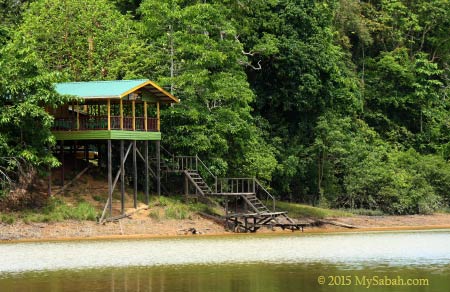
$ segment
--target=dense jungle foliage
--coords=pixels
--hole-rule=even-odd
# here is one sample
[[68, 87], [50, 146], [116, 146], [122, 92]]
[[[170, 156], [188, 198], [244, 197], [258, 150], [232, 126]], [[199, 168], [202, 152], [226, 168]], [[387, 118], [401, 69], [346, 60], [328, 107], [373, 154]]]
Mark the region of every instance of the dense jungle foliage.
[[0, 0], [0, 157], [13, 158], [1, 160], [0, 174], [14, 168], [14, 161], [24, 159], [39, 169], [58, 165], [47, 149], [56, 142], [49, 131], [53, 119], [42, 109], [65, 101], [52, 90], [53, 82], [145, 78], [153, 79], [182, 100], [180, 104], [162, 110], [163, 143], [175, 153], [198, 154], [220, 176], [256, 176], [266, 182], [278, 198], [330, 207], [374, 209], [393, 214], [428, 213], [440, 208], [448, 208], [450, 203], [450, 36], [450, 0], [321, 0], [201, 0]]

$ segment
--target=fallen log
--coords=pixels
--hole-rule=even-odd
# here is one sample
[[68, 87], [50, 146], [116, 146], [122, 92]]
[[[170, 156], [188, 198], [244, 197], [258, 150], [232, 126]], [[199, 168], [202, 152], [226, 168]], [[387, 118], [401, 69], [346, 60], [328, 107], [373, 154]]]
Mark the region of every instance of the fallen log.
[[326, 224], [342, 227], [351, 229], [355, 229], [359, 227], [352, 225], [339, 222], [328, 220], [320, 219], [318, 219], [313, 223]]
[[199, 215], [207, 219], [215, 221], [215, 222], [221, 224], [223, 224], [227, 221], [224, 218], [217, 216], [209, 214], [202, 212], [197, 212]]

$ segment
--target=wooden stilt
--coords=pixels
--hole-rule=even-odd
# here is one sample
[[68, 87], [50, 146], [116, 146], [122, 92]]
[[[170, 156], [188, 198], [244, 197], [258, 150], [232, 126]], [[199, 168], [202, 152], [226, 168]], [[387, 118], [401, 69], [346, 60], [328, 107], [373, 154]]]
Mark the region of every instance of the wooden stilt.
[[136, 158], [137, 153], [136, 149], [137, 145], [136, 144], [136, 140], [133, 140], [133, 175], [134, 191], [133, 196], [134, 208], [137, 208], [137, 175], [138, 177], [137, 168], [137, 156]]
[[98, 168], [99, 166], [101, 169], [101, 165], [102, 167], [101, 162], [103, 158], [102, 157], [102, 152], [101, 150], [102, 144], [98, 144], [97, 142], [97, 162]]
[[110, 139], [108, 139], [107, 148], [107, 160], [108, 176], [108, 188], [109, 206], [110, 216], [112, 216], [112, 195], [113, 191], [112, 186], [112, 144]]
[[74, 144], [73, 143], [73, 148], [74, 168], [75, 169], [77, 170], [78, 168], [77, 153], [77, 147], [76, 140]]
[[149, 159], [148, 140], [144, 141], [144, 145], [145, 149], [144, 148], [144, 152], [145, 176], [145, 187], [144, 191], [145, 193], [146, 203], [148, 206], [149, 202]]
[[124, 207], [125, 199], [125, 170], [124, 151], [124, 140], [120, 140], [120, 168], [121, 174], [120, 172], [121, 186], [121, 211], [123, 215], [125, 211], [125, 205]]
[[89, 150], [87, 142], [84, 146], [84, 156], [86, 164], [89, 164]]
[[188, 198], [189, 194], [189, 183], [187, 175], [184, 175], [184, 192], [186, 199]]
[[159, 197], [161, 194], [161, 174], [160, 163], [161, 165], [160, 156], [160, 141], [156, 141], [156, 165], [157, 163], [156, 171], [157, 189], [157, 193]]

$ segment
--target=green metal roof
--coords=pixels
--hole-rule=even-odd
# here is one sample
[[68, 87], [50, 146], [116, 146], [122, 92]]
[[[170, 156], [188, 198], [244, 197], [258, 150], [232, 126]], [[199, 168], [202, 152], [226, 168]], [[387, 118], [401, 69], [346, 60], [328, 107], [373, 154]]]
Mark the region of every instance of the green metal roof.
[[147, 79], [139, 79], [137, 80], [125, 80], [103, 81], [72, 82], [57, 83], [55, 86], [56, 91], [60, 94], [68, 95], [72, 95], [86, 99], [113, 98], [120, 98], [134, 92], [142, 92], [144, 91], [149, 93], [156, 98], [164, 102], [179, 102], [179, 100], [151, 81]]

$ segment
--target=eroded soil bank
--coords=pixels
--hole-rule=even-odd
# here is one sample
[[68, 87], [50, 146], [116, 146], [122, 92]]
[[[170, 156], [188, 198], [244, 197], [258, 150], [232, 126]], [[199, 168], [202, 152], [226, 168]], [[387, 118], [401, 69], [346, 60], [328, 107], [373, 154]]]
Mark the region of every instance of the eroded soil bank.
[[[101, 224], [91, 221], [69, 221], [50, 223], [29, 223], [17, 222], [13, 224], [0, 223], [0, 241], [56, 240], [73, 239], [124, 238], [188, 236], [197, 236], [234, 234], [226, 231], [222, 225], [196, 215], [192, 219], [176, 220], [159, 220], [148, 217], [143, 211], [136, 213], [129, 218], [121, 219], [120, 221]], [[306, 227], [304, 233], [317, 232], [335, 232], [350, 231], [354, 232], [376, 230], [404, 230], [450, 228], [450, 214], [435, 214], [429, 215], [385, 216], [360, 216], [329, 218], [323, 220], [357, 227], [351, 229], [330, 224], [324, 224], [317, 226]], [[258, 233], [290, 233], [291, 231], [265, 229], [259, 229]]]

